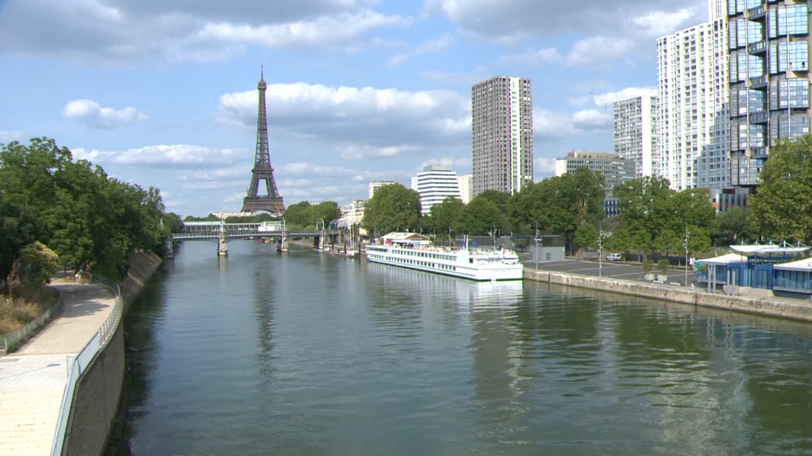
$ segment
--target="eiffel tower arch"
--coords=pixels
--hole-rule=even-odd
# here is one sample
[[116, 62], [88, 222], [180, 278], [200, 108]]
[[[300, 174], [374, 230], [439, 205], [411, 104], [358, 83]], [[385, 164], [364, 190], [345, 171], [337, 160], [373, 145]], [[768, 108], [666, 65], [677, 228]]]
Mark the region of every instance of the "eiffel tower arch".
[[[279, 193], [275, 182], [269, 153], [265, 96], [266, 88], [263, 71], [261, 74], [261, 78], [258, 84], [259, 97], [256, 148], [254, 166], [252, 170], [252, 179], [243, 203], [242, 212], [249, 212], [266, 211], [278, 215], [285, 211], [283, 199]], [[260, 188], [265, 188], [265, 195], [260, 195]]]

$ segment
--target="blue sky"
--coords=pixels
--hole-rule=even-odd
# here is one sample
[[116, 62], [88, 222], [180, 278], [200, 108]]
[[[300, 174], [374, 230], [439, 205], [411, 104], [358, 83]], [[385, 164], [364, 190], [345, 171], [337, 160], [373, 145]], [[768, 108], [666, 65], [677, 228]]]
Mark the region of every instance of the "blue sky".
[[554, 159], [573, 149], [612, 150], [612, 101], [656, 90], [656, 37], [707, 20], [707, 2], [690, 0], [584, 0], [577, 2], [542, 0], [329, 0], [267, 1], [231, 0], [0, 0], [0, 143], [47, 135], [118, 179], [161, 188], [168, 209], [186, 215], [239, 209], [250, 179], [255, 143], [257, 93], [260, 65], [265, 66], [271, 156], [278, 186], [285, 202], [334, 200], [342, 203], [367, 196], [367, 183], [374, 179], [396, 180], [408, 186], [410, 177], [428, 162], [451, 164], [458, 173], [471, 172], [470, 89], [473, 83], [498, 74], [531, 78], [534, 108], [534, 151], [536, 180], [552, 174]]

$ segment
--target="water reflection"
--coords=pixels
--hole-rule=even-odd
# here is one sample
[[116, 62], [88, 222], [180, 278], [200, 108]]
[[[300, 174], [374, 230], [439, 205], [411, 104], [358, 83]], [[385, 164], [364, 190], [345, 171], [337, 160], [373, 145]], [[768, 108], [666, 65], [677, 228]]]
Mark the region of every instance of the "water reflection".
[[480, 283], [293, 249], [287, 255], [276, 255], [272, 246], [234, 241], [227, 262], [216, 259], [208, 245], [185, 244], [171, 272], [159, 274], [127, 317], [128, 341], [134, 364], [127, 438], [135, 455], [207, 454], [385, 454], [389, 455], [594, 454], [799, 454], [812, 451], [812, 326], [522, 282]]

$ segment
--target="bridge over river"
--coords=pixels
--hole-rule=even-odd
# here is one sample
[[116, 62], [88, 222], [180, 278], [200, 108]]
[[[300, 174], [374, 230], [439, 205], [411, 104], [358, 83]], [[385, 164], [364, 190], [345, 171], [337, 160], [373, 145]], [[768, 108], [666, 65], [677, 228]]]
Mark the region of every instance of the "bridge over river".
[[274, 222], [248, 223], [226, 223], [222, 221], [185, 222], [182, 232], [172, 234], [172, 241], [212, 240], [218, 242], [218, 255], [227, 255], [227, 240], [231, 238], [245, 239], [268, 238], [276, 239], [278, 243], [278, 251], [287, 251], [287, 239], [292, 238], [314, 238], [316, 245], [323, 249], [330, 241], [334, 241], [345, 232], [339, 229], [324, 229], [323, 223], [320, 230], [318, 223], [315, 230], [287, 230], [284, 221]]

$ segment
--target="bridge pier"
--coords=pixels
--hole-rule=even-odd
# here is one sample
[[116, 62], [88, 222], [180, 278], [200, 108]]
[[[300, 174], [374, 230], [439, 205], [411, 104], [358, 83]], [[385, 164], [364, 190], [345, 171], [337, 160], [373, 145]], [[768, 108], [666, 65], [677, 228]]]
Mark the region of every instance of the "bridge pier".
[[280, 252], [287, 252], [288, 250], [289, 245], [287, 239], [287, 237], [283, 232], [277, 244], [277, 251]]
[[218, 256], [227, 256], [228, 252], [227, 245], [227, 240], [225, 235], [221, 234], [218, 238]]

